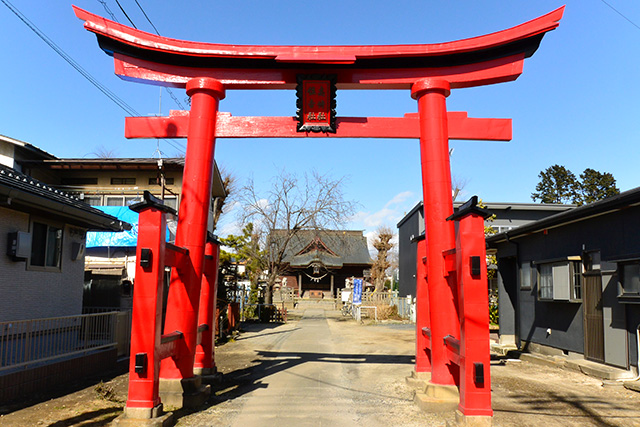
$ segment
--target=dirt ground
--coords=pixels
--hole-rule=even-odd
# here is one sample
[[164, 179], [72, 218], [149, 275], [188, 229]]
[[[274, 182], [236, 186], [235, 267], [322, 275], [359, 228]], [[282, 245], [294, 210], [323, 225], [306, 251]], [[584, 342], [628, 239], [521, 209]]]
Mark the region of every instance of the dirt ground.
[[[601, 381], [573, 371], [521, 361], [495, 358], [491, 366], [494, 418], [493, 425], [506, 427], [541, 426], [640, 426], [640, 394], [618, 386], [603, 386]], [[328, 313], [327, 318], [332, 335], [339, 335], [339, 353], [366, 356], [362, 363], [379, 358], [391, 358], [387, 375], [359, 378], [358, 366], [354, 364], [352, 398], [362, 412], [353, 425], [370, 425], [369, 421], [383, 421], [400, 426], [442, 426], [453, 420], [453, 413], [423, 413], [413, 402], [413, 389], [407, 385], [404, 376], [410, 375], [415, 343], [413, 325], [393, 323], [374, 324], [358, 324], [352, 320], [346, 320], [335, 313]], [[216, 348], [216, 362], [223, 376], [208, 402], [201, 409], [175, 411], [178, 426], [230, 425], [254, 391], [265, 386], [266, 370], [274, 368], [263, 356], [298, 325], [295, 314], [285, 325], [247, 324], [236, 338]], [[127, 374], [121, 374], [100, 381], [93, 379], [66, 390], [35, 397], [28, 402], [0, 408], [0, 426], [106, 426], [123, 411], [127, 390]], [[375, 412], [381, 407], [379, 420], [364, 412]]]

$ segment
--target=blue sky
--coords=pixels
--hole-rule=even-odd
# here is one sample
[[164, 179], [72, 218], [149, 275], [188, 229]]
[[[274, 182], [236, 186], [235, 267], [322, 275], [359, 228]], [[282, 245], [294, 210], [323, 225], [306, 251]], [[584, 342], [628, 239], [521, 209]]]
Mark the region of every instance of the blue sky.
[[[628, 22], [602, 0], [567, 1], [565, 14], [559, 28], [547, 34], [535, 55], [525, 61], [524, 74], [513, 83], [453, 91], [447, 102], [450, 111], [467, 111], [471, 117], [513, 118], [513, 139], [510, 143], [452, 141], [452, 174], [466, 183], [461, 200], [475, 194], [489, 202], [530, 202], [540, 171], [558, 162], [578, 174], [587, 168], [613, 173], [622, 191], [640, 185], [639, 159], [640, 39], [640, 1], [632, 0], [606, 0], [632, 22]], [[325, 1], [317, 3], [298, 1], [192, 1], [138, 0], [162, 36], [228, 44], [383, 44], [436, 43], [477, 36], [515, 26], [562, 6], [562, 1], [489, 0], [479, 1]], [[155, 140], [127, 140], [123, 137], [125, 112], [86, 81], [0, 2], [0, 94], [0, 134], [27, 141], [59, 157], [92, 157], [102, 147], [121, 157], [151, 157], [158, 148]], [[395, 227], [395, 223], [422, 198], [417, 140], [246, 140], [219, 140], [216, 147], [216, 162], [244, 182], [249, 175], [264, 186], [281, 168], [297, 174], [312, 169], [338, 177], [347, 176], [346, 196], [361, 205], [350, 227], [370, 232], [383, 223]], [[94, 35], [85, 31], [66, 1], [10, 0], [25, 16], [93, 76], [142, 115], [167, 114], [170, 109], [181, 109], [166, 92], [156, 87], [122, 81], [113, 74], [113, 60], [99, 49]], [[338, 91], [337, 114], [343, 116], [398, 116], [418, 110], [408, 91]], [[228, 91], [219, 109], [237, 115], [295, 115], [294, 91]], [[104, 2], [121, 23], [129, 24], [114, 0], [77, 0], [75, 5], [108, 18]], [[139, 29], [153, 31], [133, 0], [119, 1]], [[167, 156], [174, 156], [179, 150], [161, 140], [159, 148]], [[183, 90], [172, 91], [182, 103], [186, 96]], [[232, 214], [225, 222], [228, 231], [233, 219]]]

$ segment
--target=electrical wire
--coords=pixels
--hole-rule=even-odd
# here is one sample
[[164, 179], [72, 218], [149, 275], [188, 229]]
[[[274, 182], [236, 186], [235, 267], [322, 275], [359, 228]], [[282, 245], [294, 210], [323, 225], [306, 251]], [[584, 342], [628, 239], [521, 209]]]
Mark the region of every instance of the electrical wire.
[[[156, 34], [160, 36], [160, 34], [158, 30], [149, 17], [144, 9], [141, 5], [138, 0], [134, 0], [136, 4], [142, 13], [149, 23], [153, 28]], [[173, 100], [180, 108], [184, 110], [185, 108], [181, 102], [178, 99], [173, 92], [169, 87], [165, 87], [166, 92], [168, 93]]]
[[111, 18], [113, 20], [117, 22], [117, 20], [115, 16], [106, 3], [106, 1], [104, 0], [98, 0], [98, 2], [102, 4], [103, 7], [107, 13]]
[[1, 2], [50, 47], [86, 79], [111, 100], [122, 109], [130, 115], [135, 116], [141, 115], [137, 111], [95, 78], [61, 48], [34, 24], [21, 12], [7, 0], [0, 0]]
[[127, 14], [124, 9], [121, 5], [119, 1], [120, 0], [115, 0], [115, 1], [124, 15], [130, 23], [136, 30], [137, 28], [133, 22]]
[[159, 32], [146, 13], [138, 1], [139, 0], [134, 0], [137, 5], [149, 23], [154, 29], [157, 35], [160, 35]]
[[[0, 0], [0, 1], [30, 29], [42, 40], [70, 65], [99, 90], [130, 116], [141, 116], [141, 114], [119, 97], [107, 87], [101, 83], [86, 70], [61, 48], [33, 23], [19, 10], [7, 0]], [[185, 148], [180, 146], [175, 142], [170, 140], [164, 140], [171, 146], [181, 152], [185, 152]]]
[[605, 0], [601, 0], [601, 2], [608, 6], [610, 8], [623, 18], [626, 20], [638, 29], [640, 29], [640, 26], [634, 22], [629, 18], [622, 13], [613, 6], [606, 1]]
[[[161, 35], [158, 30], [149, 17], [144, 9], [138, 1], [139, 0], [134, 0], [136, 4], [142, 13], [154, 30], [157, 35]], [[167, 92], [179, 108], [184, 110], [186, 108], [184, 106], [169, 87], [165, 87], [166, 92]], [[102, 4], [107, 12], [115, 22], [119, 22], [114, 15], [109, 9], [104, 0], [96, 0]], [[137, 27], [135, 26], [118, 1], [116, 0], [116, 2], [133, 27], [137, 29]]]

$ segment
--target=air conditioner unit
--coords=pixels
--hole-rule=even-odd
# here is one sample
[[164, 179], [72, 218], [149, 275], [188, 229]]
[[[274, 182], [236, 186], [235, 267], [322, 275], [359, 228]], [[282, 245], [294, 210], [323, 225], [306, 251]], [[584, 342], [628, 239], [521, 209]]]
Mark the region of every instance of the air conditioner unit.
[[11, 257], [16, 261], [19, 261], [28, 259], [31, 253], [32, 241], [32, 236], [29, 232], [18, 231], [16, 232], [12, 232], [8, 234], [8, 245], [7, 254]]

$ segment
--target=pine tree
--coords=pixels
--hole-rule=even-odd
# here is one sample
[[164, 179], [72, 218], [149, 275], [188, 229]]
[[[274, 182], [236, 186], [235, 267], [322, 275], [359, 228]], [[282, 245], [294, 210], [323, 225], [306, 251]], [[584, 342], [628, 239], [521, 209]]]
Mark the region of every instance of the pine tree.
[[532, 193], [532, 198], [534, 201], [539, 200], [543, 203], [560, 204], [573, 203], [579, 199], [579, 191], [580, 185], [574, 174], [569, 170], [562, 166], [556, 164], [543, 171], [538, 175], [541, 180], [536, 187], [536, 192]]
[[579, 205], [592, 203], [619, 194], [620, 192], [616, 185], [616, 181], [612, 174], [607, 172], [603, 173], [590, 168], [585, 169], [578, 180], [573, 173], [563, 166], [558, 165], [554, 165], [539, 173], [540, 182], [536, 185], [536, 192], [532, 193], [532, 200], [541, 200], [541, 203], [553, 203], [557, 204], [566, 203], [573, 203]]
[[619, 194], [620, 192], [616, 185], [616, 181], [612, 174], [607, 172], [601, 173], [593, 169], [587, 168], [580, 176], [581, 181], [580, 192], [580, 197], [577, 204], [587, 204]]

